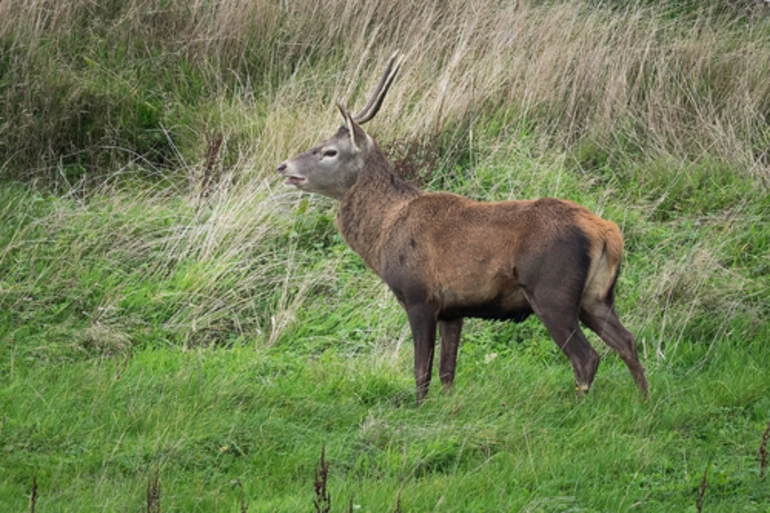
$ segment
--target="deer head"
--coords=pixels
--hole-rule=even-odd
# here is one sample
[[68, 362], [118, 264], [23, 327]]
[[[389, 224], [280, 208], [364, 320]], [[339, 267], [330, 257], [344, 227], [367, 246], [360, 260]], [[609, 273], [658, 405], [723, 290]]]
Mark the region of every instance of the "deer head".
[[286, 178], [285, 184], [294, 186], [301, 190], [320, 194], [340, 200], [356, 181], [359, 173], [373, 152], [380, 152], [373, 140], [361, 126], [376, 116], [388, 91], [400, 68], [400, 58], [394, 53], [377, 87], [364, 108], [356, 115], [352, 117], [344, 105], [338, 102], [337, 106], [344, 120], [344, 124], [338, 130], [335, 135], [313, 148], [278, 165], [278, 172]]

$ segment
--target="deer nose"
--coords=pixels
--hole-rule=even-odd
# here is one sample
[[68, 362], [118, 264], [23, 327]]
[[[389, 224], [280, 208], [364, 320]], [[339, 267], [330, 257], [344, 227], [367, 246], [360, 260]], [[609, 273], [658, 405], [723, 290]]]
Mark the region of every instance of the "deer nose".
[[287, 167], [287, 165], [286, 163], [282, 163], [278, 166], [277, 171], [282, 174], [286, 171]]

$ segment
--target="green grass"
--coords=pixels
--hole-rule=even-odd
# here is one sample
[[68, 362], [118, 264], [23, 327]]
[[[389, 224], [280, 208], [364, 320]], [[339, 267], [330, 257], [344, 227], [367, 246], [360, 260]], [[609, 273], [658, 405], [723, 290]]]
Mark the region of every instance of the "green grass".
[[[751, 2], [719, 2], [707, 10], [687, 1], [639, 2], [622, 8], [602, 2], [475, 2], [391, 2], [362, 9], [342, 0], [320, 10], [314, 2], [242, 3], [168, 1], [86, 2], [0, 3], [0, 432], [0, 510], [9, 511], [250, 511], [313, 511], [313, 480], [324, 447], [334, 511], [384, 511], [487, 511], [695, 511], [706, 471], [701, 511], [770, 511], [769, 477], [761, 478], [760, 445], [770, 419], [770, 305], [770, 199], [767, 149], [770, 138], [770, 17]], [[616, 292], [619, 316], [635, 335], [651, 384], [650, 402], [642, 401], [623, 363], [591, 333], [590, 339], [604, 359], [589, 397], [575, 399], [571, 367], [536, 318], [519, 324], [467, 321], [454, 393], [442, 395], [436, 382], [423, 406], [415, 407], [411, 339], [405, 316], [389, 291], [344, 243], [334, 226], [334, 202], [284, 189], [274, 170], [279, 162], [330, 135], [338, 123], [336, 99], [356, 110], [395, 48], [407, 52], [405, 65], [382, 110], [367, 128], [406, 172], [430, 190], [448, 190], [485, 201], [556, 196], [575, 200], [622, 226], [627, 248]], [[161, 502], [148, 506], [147, 489], [158, 476]]]
[[653, 395], [648, 404], [639, 398], [624, 367], [614, 357], [604, 362], [592, 396], [578, 402], [565, 384], [570, 382], [570, 369], [561, 360], [532, 357], [530, 348], [514, 347], [492, 359], [484, 346], [471, 343], [462, 348], [457, 388], [452, 395], [432, 394], [425, 406], [414, 408], [408, 351], [386, 351], [352, 358], [331, 350], [312, 358], [285, 350], [212, 349], [183, 352], [159, 349], [136, 351], [128, 361], [105, 359], [46, 366], [14, 361], [1, 395], [4, 414], [1, 496], [9, 510], [24, 511], [34, 476], [40, 485], [38, 507], [46, 511], [137, 510], [143, 502], [147, 483], [159, 468], [163, 511], [237, 511], [242, 497], [253, 511], [311, 511], [313, 475], [323, 446], [330, 465], [329, 490], [339, 509], [351, 497], [366, 510], [390, 511], [400, 494], [404, 511], [567, 511], [578, 507], [593, 511], [617, 511], [639, 507], [646, 511], [686, 511], [694, 505], [704, 470], [709, 469], [706, 499], [709, 511], [766, 511], [770, 495], [759, 475], [758, 446], [767, 421], [769, 380], [761, 365], [768, 357], [766, 346], [726, 348], [705, 367], [694, 372], [683, 362], [704, 356], [697, 346], [670, 356], [673, 364], [649, 366]]
[[[562, 160], [524, 160], [513, 167], [481, 148], [474, 172], [445, 184], [457, 191], [476, 196], [547, 194], [555, 188], [624, 224], [629, 249], [618, 289], [618, 311], [638, 337], [653, 391], [649, 403], [642, 402], [623, 364], [595, 338], [591, 339], [605, 356], [591, 395], [580, 401], [573, 396], [571, 369], [536, 318], [519, 325], [476, 321], [467, 322], [454, 394], [443, 396], [435, 385], [426, 404], [415, 408], [409, 335], [405, 317], [387, 290], [345, 246], [333, 228], [329, 201], [294, 196], [279, 209], [254, 209], [254, 189], [235, 191], [201, 211], [162, 188], [135, 194], [109, 189], [84, 201], [40, 193], [20, 185], [4, 184], [2, 220], [1, 405], [0, 498], [12, 510], [25, 511], [36, 477], [39, 511], [136, 511], [145, 505], [147, 484], [159, 473], [162, 511], [262, 511], [312, 511], [313, 479], [322, 446], [326, 449], [334, 511], [343, 511], [350, 498], [364, 510], [393, 511], [400, 496], [402, 511], [619, 511], [693, 511], [703, 473], [707, 469], [706, 511], [767, 511], [768, 485], [760, 477], [759, 446], [770, 412], [766, 305], [768, 231], [762, 213], [768, 197], [759, 190], [718, 215], [686, 210], [662, 221], [634, 188], [580, 183]], [[517, 181], [500, 186], [493, 177], [515, 175]]]

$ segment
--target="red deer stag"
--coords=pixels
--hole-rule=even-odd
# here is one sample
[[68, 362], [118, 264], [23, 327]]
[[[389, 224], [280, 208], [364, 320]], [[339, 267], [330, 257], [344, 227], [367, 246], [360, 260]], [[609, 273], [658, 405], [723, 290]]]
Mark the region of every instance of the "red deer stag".
[[444, 389], [450, 389], [454, 380], [458, 348], [464, 317], [520, 321], [535, 313], [573, 366], [578, 396], [588, 391], [594, 379], [600, 358], [579, 327], [579, 320], [618, 353], [627, 366], [643, 396], [648, 396], [648, 383], [638, 355], [634, 336], [622, 325], [614, 310], [614, 289], [620, 266], [623, 241], [618, 225], [601, 218], [574, 202], [550, 198], [499, 202], [479, 202], [450, 193], [426, 193], [397, 176], [380, 148], [361, 126], [375, 117], [400, 67], [393, 56], [371, 99], [360, 113], [352, 117], [343, 104], [337, 104], [345, 122], [332, 137], [312, 149], [280, 164], [278, 170], [287, 184], [340, 201], [336, 224], [347, 243], [389, 287], [407, 314], [414, 341], [414, 365], [417, 403], [425, 399], [431, 378], [437, 327], [441, 345], [439, 370]]

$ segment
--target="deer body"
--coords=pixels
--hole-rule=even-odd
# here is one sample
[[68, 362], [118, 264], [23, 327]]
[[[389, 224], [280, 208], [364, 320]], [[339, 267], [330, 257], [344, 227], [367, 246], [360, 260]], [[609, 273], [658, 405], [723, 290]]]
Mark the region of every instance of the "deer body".
[[492, 203], [476, 201], [450, 193], [425, 193], [396, 176], [382, 151], [360, 125], [374, 116], [396, 72], [392, 61], [376, 92], [363, 112], [354, 118], [340, 105], [345, 124], [336, 135], [315, 148], [281, 164], [278, 169], [287, 179], [285, 183], [340, 200], [337, 225], [347, 244], [362, 257], [366, 264], [388, 285], [407, 314], [414, 341], [417, 400], [422, 402], [429, 388], [437, 330], [441, 341], [439, 373], [445, 389], [452, 387], [463, 318], [472, 317], [521, 322], [534, 312], [542, 321], [555, 341], [572, 363], [578, 393], [588, 392], [598, 368], [599, 356], [580, 329], [579, 321], [594, 331], [623, 358], [641, 392], [647, 396], [648, 386], [632, 334], [625, 329], [614, 312], [614, 288], [619, 270], [623, 243], [619, 227], [573, 202], [550, 198]]

